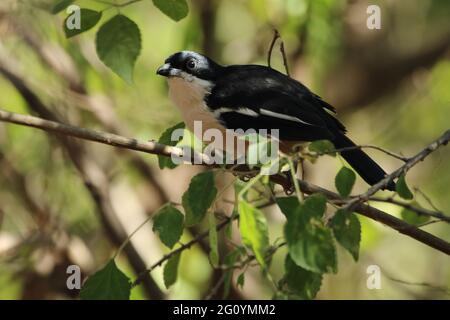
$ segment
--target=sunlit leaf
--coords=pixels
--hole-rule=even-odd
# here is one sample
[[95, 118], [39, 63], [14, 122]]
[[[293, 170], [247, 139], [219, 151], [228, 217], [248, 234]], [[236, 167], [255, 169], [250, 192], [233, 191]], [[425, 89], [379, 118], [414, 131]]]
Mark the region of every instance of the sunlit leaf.
[[82, 288], [80, 294], [80, 298], [84, 300], [128, 300], [130, 295], [131, 288], [131, 284], [128, 277], [119, 269], [117, 267], [114, 260], [112, 258], [103, 268], [92, 275], [87, 279]]
[[243, 243], [252, 250], [258, 262], [264, 267], [266, 266], [265, 258], [265, 254], [268, 248], [269, 244], [268, 228], [266, 219], [264, 215], [261, 211], [242, 199], [239, 203], [239, 211], [240, 215], [239, 226]]
[[136, 60], [140, 53], [141, 49], [141, 37], [138, 25], [124, 15], [118, 14], [102, 25], [97, 32], [96, 41], [96, 46], [97, 54], [104, 64], [130, 84], [133, 82], [133, 71]]

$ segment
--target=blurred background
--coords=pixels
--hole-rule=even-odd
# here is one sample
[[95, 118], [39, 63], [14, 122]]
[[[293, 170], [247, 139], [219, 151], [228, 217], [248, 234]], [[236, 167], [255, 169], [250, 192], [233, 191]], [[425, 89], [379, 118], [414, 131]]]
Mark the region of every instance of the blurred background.
[[[164, 129], [180, 121], [180, 116], [167, 97], [167, 84], [154, 72], [169, 54], [185, 49], [201, 52], [224, 64], [265, 63], [274, 28], [278, 29], [284, 41], [292, 77], [302, 82], [337, 108], [339, 117], [349, 130], [349, 135], [359, 144], [373, 144], [408, 156], [416, 153], [450, 127], [450, 2], [445, 0], [373, 1], [318, 0], [189, 0], [189, 16], [176, 24], [146, 0], [123, 8], [121, 12], [136, 22], [141, 30], [143, 48], [135, 69], [135, 85], [128, 85], [102, 64], [95, 53], [95, 29], [67, 41], [61, 27], [66, 14], [53, 15], [44, 8], [55, 1], [33, 0], [1, 0], [0, 5], [0, 108], [8, 111], [31, 114], [76, 125], [115, 133], [144, 140], [157, 139]], [[181, 166], [173, 170], [159, 170], [156, 157], [72, 139], [66, 139], [25, 127], [0, 123], [0, 299], [51, 299], [77, 298], [78, 292], [66, 288], [66, 267], [72, 264], [80, 265], [84, 277], [103, 266], [127, 236], [167, 201], [179, 202], [190, 180], [202, 168]], [[450, 261], [449, 257], [364, 217], [360, 217], [363, 226], [360, 261], [356, 264], [346, 252], [339, 252], [339, 272], [335, 275], [326, 275], [317, 299], [449, 299]], [[208, 243], [202, 243], [182, 254], [178, 282], [169, 290], [164, 289], [161, 268], [155, 270], [132, 294], [133, 299], [200, 299], [206, 297], [221, 276], [221, 271], [212, 269], [208, 261]], [[409, 185], [415, 188], [417, 202], [427, 208], [436, 207], [446, 213], [450, 213], [450, 150], [447, 146], [436, 152], [408, 174]], [[166, 251], [152, 231], [150, 222], [135, 235], [118, 260], [119, 267], [131, 278], [161, 257]], [[244, 289], [232, 288], [230, 297], [238, 299], [266, 299], [272, 296], [271, 286], [257, 268], [247, 270]], [[317, 164], [306, 168], [306, 179], [334, 191], [334, 176], [341, 164], [336, 158], [322, 157]], [[283, 216], [273, 207], [264, 210], [269, 220], [271, 242], [282, 235]], [[381, 7], [381, 30], [369, 30], [366, 26], [367, 6], [375, 3]], [[382, 273], [381, 290], [370, 290], [366, 288], [367, 268], [378, 264]], [[435, 222], [422, 228], [450, 242], [450, 226]], [[382, 153], [368, 150], [389, 173], [402, 163]], [[272, 262], [272, 276], [278, 280], [283, 273], [284, 251], [279, 250]], [[100, 10], [106, 6], [96, 1], [76, 1], [82, 7]], [[182, 241], [187, 241], [205, 229], [207, 225], [185, 231]], [[282, 59], [276, 46], [272, 66], [283, 72]], [[217, 178], [220, 191], [230, 183], [231, 177], [223, 173]], [[378, 207], [399, 217], [400, 208], [373, 203]], [[104, 12], [101, 24], [117, 12], [111, 9]], [[359, 178], [355, 193], [368, 187]], [[234, 199], [231, 189], [224, 193], [223, 200]], [[223, 257], [229, 249], [223, 240], [220, 253]]]

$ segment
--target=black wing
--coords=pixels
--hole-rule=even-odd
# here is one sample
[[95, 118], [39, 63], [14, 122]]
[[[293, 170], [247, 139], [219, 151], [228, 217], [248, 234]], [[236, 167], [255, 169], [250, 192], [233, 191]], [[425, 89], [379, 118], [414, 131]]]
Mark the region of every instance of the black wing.
[[284, 140], [303, 141], [312, 141], [322, 139], [333, 139], [338, 132], [345, 132], [345, 127], [326, 110], [333, 111], [335, 110], [300, 83], [270, 68], [254, 65], [245, 66], [231, 66], [224, 69], [211, 93], [206, 99], [206, 103], [225, 127], [232, 129], [279, 129], [280, 138]]

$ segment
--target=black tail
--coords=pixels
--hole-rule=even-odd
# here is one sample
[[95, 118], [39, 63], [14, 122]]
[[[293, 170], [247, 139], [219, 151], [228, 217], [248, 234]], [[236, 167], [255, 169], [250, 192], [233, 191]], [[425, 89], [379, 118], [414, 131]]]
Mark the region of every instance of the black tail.
[[[343, 157], [353, 168], [368, 184], [373, 185], [375, 184], [385, 177], [386, 173], [382, 168], [363, 151], [360, 149], [356, 149], [354, 150], [344, 151], [340, 153]], [[337, 150], [338, 149], [352, 147], [356, 146], [351, 140], [343, 134], [339, 134], [333, 142]], [[386, 187], [387, 190], [395, 191], [395, 184], [391, 181]]]

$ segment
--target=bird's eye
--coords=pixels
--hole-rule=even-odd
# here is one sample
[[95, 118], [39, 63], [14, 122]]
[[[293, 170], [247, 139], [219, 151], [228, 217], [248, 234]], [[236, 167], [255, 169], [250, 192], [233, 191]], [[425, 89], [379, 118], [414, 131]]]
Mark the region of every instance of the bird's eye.
[[196, 66], [196, 61], [193, 59], [189, 59], [191, 60], [188, 60], [186, 65], [188, 69], [192, 69], [191, 70], [195, 68]]

